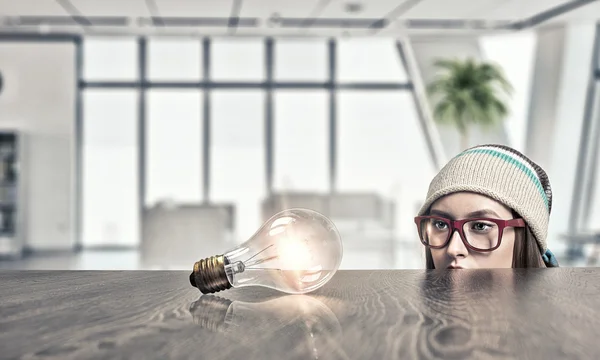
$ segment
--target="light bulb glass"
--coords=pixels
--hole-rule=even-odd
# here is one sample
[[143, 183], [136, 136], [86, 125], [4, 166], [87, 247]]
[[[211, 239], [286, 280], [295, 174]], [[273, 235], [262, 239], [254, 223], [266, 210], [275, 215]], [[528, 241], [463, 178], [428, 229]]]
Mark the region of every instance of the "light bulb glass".
[[272, 217], [247, 241], [224, 254], [225, 270], [228, 281], [233, 287], [260, 286], [274, 289], [291, 294], [301, 294], [313, 291], [327, 283], [339, 268], [343, 254], [342, 242], [338, 231], [332, 221], [320, 213], [307, 209], [288, 209], [280, 212]]

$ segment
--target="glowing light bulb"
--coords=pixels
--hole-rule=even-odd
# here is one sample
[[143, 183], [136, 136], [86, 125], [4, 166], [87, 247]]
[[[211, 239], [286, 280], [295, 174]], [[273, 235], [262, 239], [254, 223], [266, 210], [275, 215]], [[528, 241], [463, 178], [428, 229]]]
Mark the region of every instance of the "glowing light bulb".
[[191, 284], [203, 293], [213, 293], [233, 287], [261, 286], [292, 294], [302, 294], [316, 290], [328, 282], [338, 269], [343, 255], [343, 248], [339, 233], [332, 221], [320, 213], [307, 209], [288, 209], [280, 212], [272, 217], [247, 241], [221, 255], [214, 256], [196, 262], [190, 277]]

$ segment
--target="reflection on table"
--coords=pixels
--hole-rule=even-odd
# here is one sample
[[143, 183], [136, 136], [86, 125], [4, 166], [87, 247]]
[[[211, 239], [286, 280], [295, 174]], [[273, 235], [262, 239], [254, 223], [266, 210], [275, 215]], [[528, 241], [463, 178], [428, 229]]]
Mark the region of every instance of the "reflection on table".
[[[280, 354], [285, 358], [318, 359], [346, 359], [347, 355], [343, 351], [340, 341], [342, 336], [341, 328], [337, 318], [329, 308], [314, 297], [302, 295], [287, 295], [257, 302], [249, 302], [234, 300], [212, 295], [204, 295], [190, 305], [190, 311], [196, 324], [205, 329], [221, 334], [239, 346], [248, 346], [247, 350], [251, 352], [257, 351], [268, 358]], [[256, 358], [261, 357], [257, 353]]]

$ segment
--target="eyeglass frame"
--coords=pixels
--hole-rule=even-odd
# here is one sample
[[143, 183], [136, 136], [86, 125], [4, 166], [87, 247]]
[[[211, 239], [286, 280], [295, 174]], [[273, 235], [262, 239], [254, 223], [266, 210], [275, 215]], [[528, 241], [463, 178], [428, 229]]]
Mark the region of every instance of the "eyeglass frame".
[[[522, 228], [526, 227], [525, 220], [521, 218], [505, 220], [504, 219], [486, 218], [483, 217], [458, 220], [453, 220], [437, 216], [417, 216], [414, 219], [418, 232], [421, 243], [425, 246], [432, 249], [443, 249], [448, 245], [455, 231], [458, 231], [460, 239], [468, 249], [479, 252], [490, 252], [496, 250], [501, 245], [504, 229], [508, 227], [518, 228]], [[487, 221], [495, 223], [498, 227], [498, 243], [493, 248], [487, 249], [480, 249], [473, 246], [467, 241], [464, 232], [464, 225], [469, 222], [473, 222], [474, 221]], [[436, 246], [428, 244], [424, 241], [420, 224], [424, 220], [428, 220], [431, 219], [442, 221], [449, 225], [450, 229], [447, 238], [442, 245]]]

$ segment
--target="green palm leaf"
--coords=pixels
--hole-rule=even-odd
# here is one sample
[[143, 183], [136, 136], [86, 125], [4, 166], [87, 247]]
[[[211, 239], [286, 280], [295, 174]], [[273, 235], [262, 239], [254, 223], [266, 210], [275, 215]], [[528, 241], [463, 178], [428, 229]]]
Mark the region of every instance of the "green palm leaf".
[[495, 64], [477, 61], [469, 58], [463, 60], [457, 59], [438, 59], [433, 63], [439, 71], [436, 77], [427, 87], [428, 92], [434, 105], [433, 114], [436, 121], [442, 124], [451, 124], [462, 134], [467, 133], [469, 125], [478, 125], [486, 127], [496, 124], [506, 118], [509, 112], [505, 99], [512, 94], [513, 88], [506, 78], [501, 68]]

